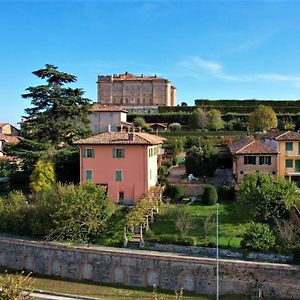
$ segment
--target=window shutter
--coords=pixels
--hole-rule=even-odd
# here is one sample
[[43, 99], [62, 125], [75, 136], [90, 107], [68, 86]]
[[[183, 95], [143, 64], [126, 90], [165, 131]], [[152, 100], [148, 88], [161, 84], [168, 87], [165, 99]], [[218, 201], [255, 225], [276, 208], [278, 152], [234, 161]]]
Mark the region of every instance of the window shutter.
[[117, 149], [113, 148], [112, 151], [112, 157], [115, 158], [116, 156], [116, 151], [115, 150]]
[[94, 149], [91, 149], [91, 157], [94, 158], [95, 157], [95, 153]]
[[124, 158], [125, 156], [125, 149], [122, 149], [122, 156], [120, 157]]
[[82, 149], [82, 157], [85, 158], [86, 158], [86, 149]]

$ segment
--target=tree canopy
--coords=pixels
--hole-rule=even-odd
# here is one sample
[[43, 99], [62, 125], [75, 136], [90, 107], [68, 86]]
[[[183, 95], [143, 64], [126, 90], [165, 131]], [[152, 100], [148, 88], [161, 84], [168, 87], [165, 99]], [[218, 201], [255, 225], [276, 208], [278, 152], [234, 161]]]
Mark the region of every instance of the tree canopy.
[[190, 150], [187, 152], [186, 157], [185, 163], [186, 167], [186, 174], [192, 174], [197, 177], [202, 176], [212, 176], [215, 171], [218, 158], [218, 152], [219, 152], [217, 148], [210, 145], [205, 145], [202, 147], [192, 146]]
[[33, 72], [34, 75], [41, 79], [46, 80], [46, 84], [26, 88], [27, 93], [22, 95], [23, 99], [31, 99], [31, 106], [24, 110], [27, 114], [21, 128], [23, 137], [31, 140], [50, 144], [55, 146], [60, 145], [70, 144], [75, 140], [87, 135], [91, 133], [89, 126], [88, 116], [91, 103], [89, 99], [83, 97], [84, 93], [82, 89], [69, 87], [64, 85], [76, 82], [76, 76], [66, 73], [58, 71], [58, 67], [47, 63], [45, 68]]
[[78, 151], [77, 147], [72, 146], [72, 142], [77, 139], [85, 137], [91, 134], [88, 117], [89, 112], [91, 105], [91, 101], [83, 96], [84, 92], [79, 88], [71, 88], [68, 84], [73, 84], [76, 80], [76, 76], [61, 71], [55, 66], [48, 64], [43, 68], [32, 73], [40, 79], [46, 81], [44, 84], [28, 87], [22, 97], [27, 100], [31, 101], [30, 106], [25, 111], [27, 115], [24, 118], [21, 128], [22, 139], [19, 144], [8, 146], [6, 150], [8, 155], [19, 157], [22, 163], [21, 166], [23, 170], [31, 173], [37, 161], [47, 149], [52, 148], [57, 150], [56, 155], [53, 159], [56, 169], [60, 168], [63, 174], [62, 178], [58, 175], [58, 179], [64, 181], [77, 181], [79, 168], [75, 173], [73, 169], [67, 175], [65, 171], [67, 165], [69, 168], [69, 161], [78, 168]]
[[290, 209], [296, 202], [299, 197], [295, 184], [282, 178], [260, 173], [253, 173], [244, 178], [240, 185], [240, 188], [238, 192], [239, 203], [247, 205], [243, 209], [247, 210], [250, 217], [255, 221], [265, 223], [273, 223], [278, 219], [280, 220], [287, 217]]
[[224, 123], [221, 116], [221, 112], [220, 111], [215, 109], [211, 109], [208, 113], [208, 125], [209, 129], [214, 130], [218, 130], [223, 128], [224, 127]]
[[276, 128], [277, 128], [278, 123], [277, 122], [277, 118], [276, 114], [272, 108], [273, 107], [263, 105], [259, 105], [251, 114], [250, 112], [248, 123], [249, 121], [249, 127], [252, 129], [256, 129], [261, 130], [265, 132], [271, 129]]
[[195, 129], [199, 128], [202, 129], [206, 128], [207, 124], [207, 113], [201, 109], [200, 108], [196, 108], [192, 113], [190, 117], [189, 124], [190, 122], [190, 127]]

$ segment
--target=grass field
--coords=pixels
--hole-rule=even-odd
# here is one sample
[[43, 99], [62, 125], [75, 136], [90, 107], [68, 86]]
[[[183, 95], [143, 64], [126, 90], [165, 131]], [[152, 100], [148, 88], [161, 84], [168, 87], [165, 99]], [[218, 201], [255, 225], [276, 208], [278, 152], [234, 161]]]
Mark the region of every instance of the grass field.
[[[244, 215], [239, 212], [236, 204], [231, 202], [232, 203], [219, 204], [219, 243], [220, 247], [240, 248], [240, 240], [241, 242], [240, 234], [243, 233], [247, 225], [247, 222]], [[215, 220], [216, 214], [216, 206], [207, 206], [199, 204], [194, 205], [183, 205], [191, 220], [193, 225], [187, 236], [192, 237], [195, 241], [197, 246], [198, 245], [216, 244], [216, 236], [215, 227], [214, 225], [211, 231], [205, 239], [204, 230], [204, 222], [207, 217], [211, 215]], [[151, 228], [151, 234], [150, 238], [154, 240], [157, 238], [160, 242], [164, 242], [163, 239], [165, 235], [174, 236], [174, 237], [179, 236], [180, 233], [175, 224], [176, 215], [176, 211], [180, 210], [180, 206], [176, 205], [170, 205], [163, 209], [160, 215], [156, 218], [155, 222]]]
[[[154, 299], [153, 288], [133, 288], [125, 286], [108, 284], [96, 283], [88, 281], [65, 280], [60, 278], [46, 277], [33, 275], [29, 276], [33, 279], [32, 289], [36, 290], [41, 290], [51, 292], [76, 295], [110, 300], [134, 299], [139, 300], [145, 299], [146, 300]], [[170, 300], [175, 299], [175, 291], [162, 291], [158, 289], [156, 293], [157, 299]], [[196, 295], [188, 292], [184, 292], [184, 300], [192, 300], [196, 299], [203, 300], [211, 300], [215, 298], [211, 296]], [[244, 300], [249, 299], [248, 297], [236, 295], [225, 296], [220, 299], [229, 300]], [[4, 271], [0, 270], [0, 276], [4, 275]]]

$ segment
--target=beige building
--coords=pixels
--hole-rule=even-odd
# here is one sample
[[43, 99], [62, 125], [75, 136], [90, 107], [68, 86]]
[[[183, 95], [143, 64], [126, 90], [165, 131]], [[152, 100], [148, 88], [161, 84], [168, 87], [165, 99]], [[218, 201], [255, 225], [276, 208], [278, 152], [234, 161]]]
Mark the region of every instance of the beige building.
[[91, 109], [91, 112], [89, 116], [90, 124], [91, 129], [94, 134], [97, 134], [105, 132], [111, 132], [118, 131], [122, 127], [126, 128], [134, 126], [132, 124], [127, 122], [127, 111], [122, 108], [117, 106], [97, 103], [94, 103]]
[[278, 174], [278, 151], [269, 146], [264, 144], [257, 140], [252, 137], [244, 137], [228, 146], [231, 153], [233, 162], [233, 174], [235, 182], [237, 185], [241, 182], [243, 178], [249, 174], [256, 172], [277, 176]]
[[176, 88], [171, 85], [170, 81], [161, 77], [153, 76], [136, 76], [127, 72], [123, 74], [118, 74], [103, 76], [105, 75], [98, 76], [98, 102], [105, 104], [112, 104], [125, 107], [137, 107], [160, 106], [176, 106]]

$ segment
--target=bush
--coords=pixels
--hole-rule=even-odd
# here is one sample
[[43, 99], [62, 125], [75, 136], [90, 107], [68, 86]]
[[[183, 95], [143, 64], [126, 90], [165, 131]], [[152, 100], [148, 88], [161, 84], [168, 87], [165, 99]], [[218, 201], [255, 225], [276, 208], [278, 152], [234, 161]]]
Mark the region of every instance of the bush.
[[241, 246], [244, 248], [251, 250], [264, 251], [266, 251], [275, 245], [275, 237], [272, 231], [269, 226], [270, 225], [264, 224], [251, 222], [245, 233], [242, 235]]
[[175, 156], [172, 160], [172, 165], [174, 166], [178, 165], [179, 161], [178, 157]]
[[184, 196], [184, 192], [183, 188], [177, 185], [167, 185], [164, 191], [164, 196], [170, 198], [172, 203], [177, 203], [181, 201]]
[[211, 185], [209, 185], [204, 189], [203, 198], [203, 204], [208, 205], [212, 205], [216, 204], [216, 203], [218, 199], [218, 194], [216, 189], [215, 186]]
[[144, 118], [140, 117], [136, 117], [133, 121], [133, 123], [135, 127], [139, 127], [144, 128], [142, 127], [146, 126], [146, 122], [145, 122]]
[[235, 199], [234, 187], [230, 185], [225, 185], [225, 184], [218, 187], [218, 199], [221, 201], [231, 201]]
[[170, 168], [172, 166], [172, 162], [170, 160], [166, 159], [162, 160], [162, 166], [167, 166], [165, 167]]
[[168, 127], [170, 131], [175, 132], [176, 131], [180, 131], [181, 129], [181, 125], [178, 123], [171, 123]]

